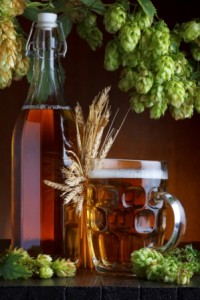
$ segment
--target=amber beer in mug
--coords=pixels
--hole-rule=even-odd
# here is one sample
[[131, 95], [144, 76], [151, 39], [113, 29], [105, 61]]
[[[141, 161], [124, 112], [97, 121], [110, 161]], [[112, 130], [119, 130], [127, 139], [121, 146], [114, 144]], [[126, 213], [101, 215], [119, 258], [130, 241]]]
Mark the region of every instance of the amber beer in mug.
[[[92, 161], [92, 166], [89, 175], [89, 180], [87, 197], [88, 205], [88, 239], [94, 265], [96, 270], [101, 273], [109, 273], [132, 275], [131, 268], [130, 256], [133, 250], [137, 250], [144, 247], [148, 247], [158, 249], [163, 252], [174, 248], [180, 241], [185, 231], [186, 223], [185, 212], [179, 200], [172, 195], [166, 192], [166, 188], [168, 177], [167, 166], [166, 162], [137, 160], [107, 159], [96, 159]], [[165, 236], [167, 225], [166, 202], [170, 205], [174, 214], [174, 228], [169, 240], [165, 243]]]

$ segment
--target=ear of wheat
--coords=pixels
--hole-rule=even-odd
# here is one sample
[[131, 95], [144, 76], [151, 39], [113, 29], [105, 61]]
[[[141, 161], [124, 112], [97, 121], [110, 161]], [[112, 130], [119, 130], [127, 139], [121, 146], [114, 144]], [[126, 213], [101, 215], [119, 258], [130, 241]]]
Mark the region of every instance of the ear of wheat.
[[63, 192], [61, 195], [64, 200], [64, 204], [73, 203], [75, 204], [77, 214], [81, 215], [83, 204], [85, 197], [86, 186], [88, 174], [90, 167], [91, 158], [105, 158], [112, 146], [125, 120], [128, 113], [125, 116], [119, 129], [115, 130], [112, 126], [117, 113], [115, 115], [113, 121], [112, 121], [105, 138], [103, 139], [104, 130], [109, 123], [109, 119], [111, 114], [111, 110], [109, 104], [109, 95], [110, 87], [106, 87], [103, 91], [96, 96], [89, 108], [89, 113], [87, 119], [85, 120], [82, 109], [79, 103], [75, 106], [75, 118], [77, 134], [78, 156], [72, 151], [67, 151], [70, 158], [70, 162], [69, 166], [62, 169], [62, 172], [65, 179], [64, 184], [60, 184], [45, 180], [44, 182], [51, 187], [59, 190]]

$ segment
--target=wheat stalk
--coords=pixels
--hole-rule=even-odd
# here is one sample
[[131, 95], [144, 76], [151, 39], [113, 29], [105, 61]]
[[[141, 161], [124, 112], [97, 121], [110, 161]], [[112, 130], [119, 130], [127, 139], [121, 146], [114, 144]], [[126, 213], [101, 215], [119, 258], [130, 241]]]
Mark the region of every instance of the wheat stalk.
[[75, 108], [75, 119], [77, 131], [77, 142], [79, 154], [77, 155], [72, 151], [68, 151], [70, 158], [70, 165], [61, 169], [65, 179], [63, 185], [45, 180], [44, 183], [63, 192], [61, 196], [64, 198], [64, 204], [66, 205], [71, 202], [75, 204], [77, 214], [81, 215], [84, 199], [85, 201], [85, 193], [88, 174], [91, 164], [91, 158], [105, 158], [112, 146], [128, 114], [129, 110], [123, 120], [118, 130], [113, 129], [114, 120], [116, 119], [118, 111], [116, 113], [112, 121], [104, 140], [103, 139], [104, 130], [108, 124], [111, 113], [111, 109], [109, 105], [109, 95], [110, 87], [107, 87], [95, 97], [92, 103], [89, 107], [89, 111], [88, 118], [85, 120], [82, 109], [78, 102]]

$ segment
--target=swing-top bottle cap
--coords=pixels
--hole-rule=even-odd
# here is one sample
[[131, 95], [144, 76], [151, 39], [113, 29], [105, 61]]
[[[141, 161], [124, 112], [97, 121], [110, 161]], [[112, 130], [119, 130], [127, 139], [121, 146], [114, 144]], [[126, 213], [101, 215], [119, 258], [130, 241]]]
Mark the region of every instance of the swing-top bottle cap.
[[36, 26], [40, 28], [50, 28], [57, 27], [57, 15], [53, 13], [39, 13], [38, 16], [38, 21]]

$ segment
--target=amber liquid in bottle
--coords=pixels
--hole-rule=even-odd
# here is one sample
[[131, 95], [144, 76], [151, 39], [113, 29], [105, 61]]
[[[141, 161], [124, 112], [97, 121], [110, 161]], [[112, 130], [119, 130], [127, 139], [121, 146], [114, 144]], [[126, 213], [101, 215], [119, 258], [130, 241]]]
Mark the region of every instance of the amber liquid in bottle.
[[46, 185], [44, 180], [60, 183], [64, 182], [63, 176], [61, 170], [63, 166], [69, 164], [66, 151], [72, 146], [75, 139], [75, 130], [73, 117], [70, 109], [63, 107], [60, 110], [59, 107], [50, 107], [45, 109], [24, 109], [21, 114], [15, 127], [13, 134], [13, 146], [12, 150], [13, 158], [13, 197], [16, 199], [21, 199], [21, 201], [15, 201], [14, 230], [14, 245], [20, 246], [32, 252], [42, 252], [52, 254], [63, 255], [64, 244], [63, 235], [64, 235], [63, 228], [63, 200], [60, 196], [61, 192]]

